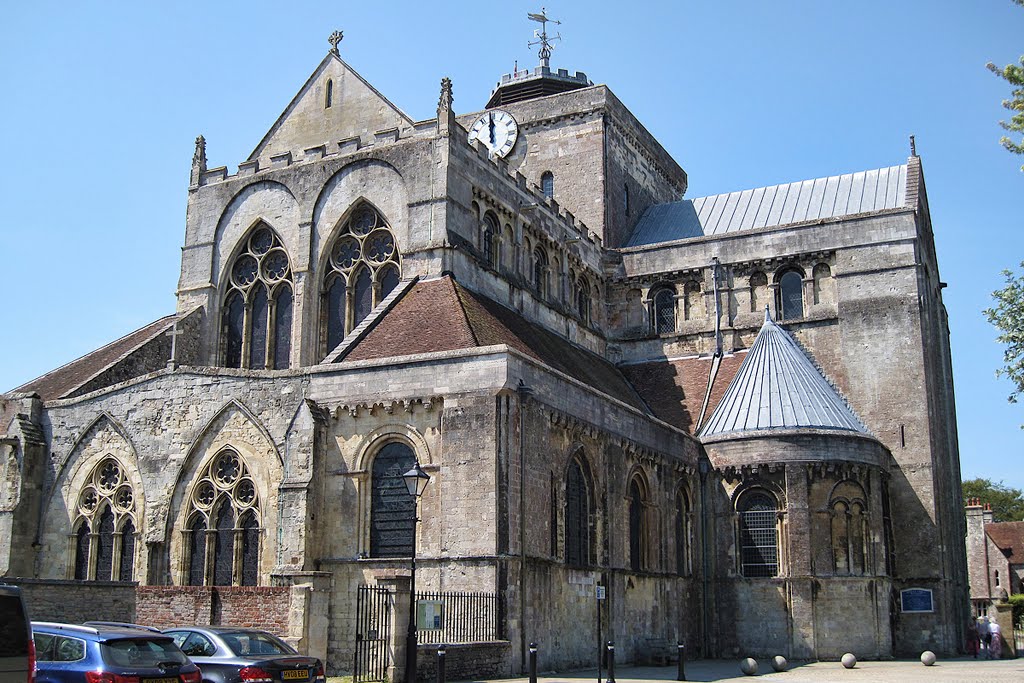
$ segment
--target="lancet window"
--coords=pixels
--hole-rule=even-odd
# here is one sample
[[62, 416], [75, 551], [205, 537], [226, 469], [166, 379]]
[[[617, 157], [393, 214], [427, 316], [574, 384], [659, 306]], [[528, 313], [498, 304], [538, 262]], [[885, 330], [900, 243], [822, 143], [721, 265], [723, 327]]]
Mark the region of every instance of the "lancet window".
[[553, 198], [554, 194], [554, 180], [553, 173], [549, 171], [545, 171], [541, 176], [541, 188], [543, 195], [547, 198]]
[[287, 369], [290, 360], [293, 290], [289, 259], [279, 238], [265, 223], [260, 223], [252, 232], [232, 264], [223, 312], [223, 357], [225, 367], [264, 369]]
[[547, 296], [548, 289], [547, 285], [548, 279], [549, 264], [547, 252], [543, 247], [538, 246], [534, 249], [533, 256], [532, 281], [533, 287], [537, 295], [542, 298]]
[[645, 569], [646, 541], [645, 498], [643, 482], [637, 475], [630, 480], [628, 491], [629, 547], [629, 556], [630, 568], [634, 571], [639, 571]]
[[416, 462], [415, 454], [409, 446], [400, 442], [390, 442], [382, 447], [374, 458], [372, 470], [370, 532], [370, 556], [375, 557], [413, 557], [415, 542], [416, 499], [409, 493], [402, 475], [412, 469]]
[[261, 507], [256, 486], [242, 457], [234, 449], [226, 448], [219, 452], [199, 474], [190, 494], [183, 546], [188, 552], [186, 582], [190, 585], [259, 585], [259, 550], [261, 535]]
[[777, 532], [778, 508], [772, 496], [763, 491], [754, 491], [744, 495], [740, 500], [737, 508], [739, 519], [739, 530], [741, 555], [740, 559], [742, 575], [746, 577], [773, 577], [778, 575], [779, 568], [778, 555], [778, 536]]
[[692, 544], [692, 531], [690, 505], [686, 494], [681, 488], [677, 495], [675, 517], [676, 547], [676, 573], [681, 576], [687, 576], [691, 574], [690, 555]]
[[482, 231], [484, 257], [489, 266], [496, 269], [500, 266], [501, 240], [500, 226], [498, 221], [493, 213], [488, 212], [484, 215]]
[[91, 473], [79, 496], [71, 541], [74, 549], [72, 566], [73, 578], [81, 580], [116, 581], [134, 581], [136, 521], [137, 510], [134, 489], [119, 461], [110, 455], [101, 460]]
[[336, 347], [398, 284], [401, 274], [400, 256], [394, 236], [389, 225], [382, 215], [370, 205], [365, 203], [358, 205], [345, 221], [330, 250], [322, 298], [322, 335], [325, 354]]
[[570, 460], [567, 471], [566, 480], [565, 523], [565, 559], [567, 564], [574, 567], [584, 567], [592, 564], [593, 520], [593, 500], [586, 465], [578, 454]]

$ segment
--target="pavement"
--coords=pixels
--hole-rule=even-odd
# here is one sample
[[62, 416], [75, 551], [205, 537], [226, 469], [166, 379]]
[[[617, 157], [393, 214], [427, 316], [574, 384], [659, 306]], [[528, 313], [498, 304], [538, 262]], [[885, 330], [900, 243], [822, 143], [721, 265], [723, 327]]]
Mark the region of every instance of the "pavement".
[[[918, 660], [859, 661], [853, 669], [846, 669], [840, 662], [794, 662], [786, 672], [774, 672], [768, 659], [760, 661], [757, 676], [746, 676], [739, 670], [739, 661], [723, 660], [696, 660], [685, 663], [686, 681], [749, 681], [753, 679], [783, 683], [890, 683], [894, 682], [963, 683], [1024, 683], [1024, 659], [990, 660], [977, 660], [969, 657], [937, 661], [933, 666], [926, 667]], [[677, 666], [673, 665], [668, 667], [616, 667], [616, 683], [645, 683], [677, 680]], [[538, 674], [538, 683], [581, 683], [585, 681], [596, 683], [607, 683], [607, 670], [599, 681], [596, 669], [563, 674], [551, 672]], [[504, 683], [528, 683], [528, 678], [499, 679]]]

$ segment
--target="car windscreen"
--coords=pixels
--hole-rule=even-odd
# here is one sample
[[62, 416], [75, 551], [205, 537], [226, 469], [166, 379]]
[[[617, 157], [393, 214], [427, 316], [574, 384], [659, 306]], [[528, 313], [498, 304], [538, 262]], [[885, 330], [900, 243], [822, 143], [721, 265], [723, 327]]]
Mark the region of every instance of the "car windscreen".
[[257, 632], [234, 632], [232, 633], [222, 633], [221, 636], [227, 645], [237, 656], [258, 655], [291, 655], [296, 653], [288, 645], [269, 634]]
[[145, 638], [140, 637], [114, 639], [103, 642], [100, 648], [105, 662], [113, 666], [128, 667], [154, 667], [186, 664], [189, 660], [174, 643], [171, 638]]
[[9, 657], [26, 656], [28, 652], [28, 629], [21, 599], [18, 595], [0, 594], [0, 657]]

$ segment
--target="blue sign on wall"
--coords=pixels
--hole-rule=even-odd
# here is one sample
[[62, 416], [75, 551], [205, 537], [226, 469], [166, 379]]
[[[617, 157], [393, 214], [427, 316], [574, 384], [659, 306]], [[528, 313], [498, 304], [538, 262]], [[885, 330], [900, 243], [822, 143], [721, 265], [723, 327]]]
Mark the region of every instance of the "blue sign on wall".
[[933, 599], [933, 591], [929, 589], [917, 588], [901, 590], [901, 609], [903, 613], [926, 612], [934, 612]]

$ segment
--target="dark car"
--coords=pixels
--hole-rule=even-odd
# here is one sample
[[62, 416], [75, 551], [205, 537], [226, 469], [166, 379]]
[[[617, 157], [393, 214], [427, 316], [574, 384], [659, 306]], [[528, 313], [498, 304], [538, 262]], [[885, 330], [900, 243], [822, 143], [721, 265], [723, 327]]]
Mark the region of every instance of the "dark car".
[[202, 678], [199, 668], [184, 655], [171, 637], [149, 631], [118, 626], [90, 626], [45, 622], [32, 622], [37, 659], [36, 683], [200, 683]]
[[168, 629], [164, 631], [202, 670], [203, 683], [326, 683], [323, 663], [318, 658], [300, 655], [284, 641], [264, 631], [248, 628], [217, 626], [197, 626]]
[[29, 622], [20, 589], [14, 586], [0, 585], [0, 683], [33, 683], [35, 668], [35, 655]]

